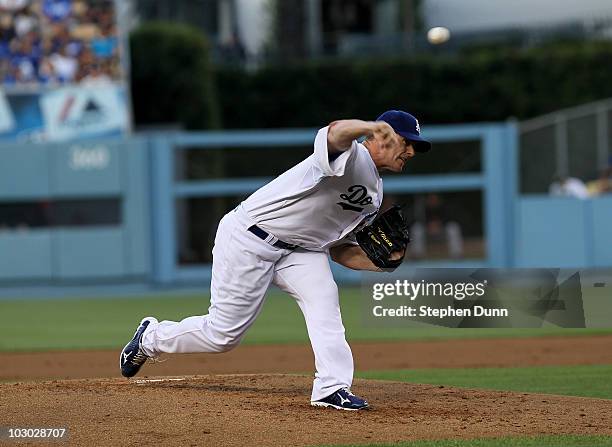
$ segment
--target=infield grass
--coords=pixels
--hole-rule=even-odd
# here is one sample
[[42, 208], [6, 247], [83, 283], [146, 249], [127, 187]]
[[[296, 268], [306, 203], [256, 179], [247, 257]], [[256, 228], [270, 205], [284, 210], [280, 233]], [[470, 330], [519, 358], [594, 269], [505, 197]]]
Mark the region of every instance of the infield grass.
[[457, 387], [551, 394], [598, 398], [612, 399], [612, 365], [581, 365], [576, 366], [513, 367], [509, 368], [455, 368], [433, 369], [395, 370], [358, 372], [357, 376], [363, 378], [449, 386]]
[[[608, 436], [590, 436], [568, 435], [556, 435], [552, 436], [524, 437], [513, 437], [459, 440], [457, 439], [435, 440], [429, 440], [406, 442], [401, 442], [390, 444], [370, 444], [366, 445], [360, 444], [359, 447], [597, 447], [612, 446], [612, 437]], [[336, 445], [332, 447], [358, 447], [355, 445]]]
[[[160, 319], [179, 320], [188, 316], [206, 314], [209, 300], [207, 295], [189, 296], [156, 296], [145, 297], [113, 298], [80, 298], [37, 300], [0, 300], [0, 351], [21, 351], [117, 348], [123, 346], [134, 330], [142, 317], [152, 315]], [[512, 329], [380, 328], [366, 327], [363, 323], [363, 311], [359, 289], [342, 289], [341, 296], [343, 319], [349, 340], [356, 341], [385, 341], [460, 338], [521, 337], [560, 335], [587, 335], [605, 333], [612, 333], [612, 329], [564, 329], [560, 328], [526, 329]], [[269, 294], [261, 314], [245, 338], [245, 344], [307, 343], [308, 339], [302, 315], [294, 300], [288, 295], [274, 290]]]

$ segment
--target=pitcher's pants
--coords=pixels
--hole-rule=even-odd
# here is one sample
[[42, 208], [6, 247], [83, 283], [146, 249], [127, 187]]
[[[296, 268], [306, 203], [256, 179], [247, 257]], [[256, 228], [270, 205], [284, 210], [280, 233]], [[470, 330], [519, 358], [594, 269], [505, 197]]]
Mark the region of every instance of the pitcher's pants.
[[150, 325], [144, 333], [142, 347], [146, 355], [157, 356], [162, 353], [218, 353], [227, 351], [238, 345], [247, 330], [255, 320], [261, 310], [268, 287], [273, 283], [294, 297], [304, 316], [315, 359], [316, 370], [311, 400], [319, 400], [331, 394], [341, 387], [351, 387], [353, 375], [353, 360], [350, 348], [346, 340], [340, 312], [338, 290], [330, 269], [328, 253], [297, 249], [292, 251], [276, 248], [246, 230], [253, 223], [240, 207], [224, 216], [220, 222], [214, 244], [211, 289], [211, 302], [208, 315], [188, 317], [179, 322], [165, 321]]

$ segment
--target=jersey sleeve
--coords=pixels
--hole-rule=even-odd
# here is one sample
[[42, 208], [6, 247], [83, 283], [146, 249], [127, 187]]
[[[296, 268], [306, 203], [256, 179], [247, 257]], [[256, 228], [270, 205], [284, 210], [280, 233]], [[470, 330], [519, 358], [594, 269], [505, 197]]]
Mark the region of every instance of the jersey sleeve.
[[314, 144], [314, 162], [315, 166], [322, 176], [343, 176], [346, 167], [352, 158], [358, 143], [353, 141], [350, 148], [331, 161], [330, 160], [327, 144], [328, 126], [326, 126], [318, 131]]

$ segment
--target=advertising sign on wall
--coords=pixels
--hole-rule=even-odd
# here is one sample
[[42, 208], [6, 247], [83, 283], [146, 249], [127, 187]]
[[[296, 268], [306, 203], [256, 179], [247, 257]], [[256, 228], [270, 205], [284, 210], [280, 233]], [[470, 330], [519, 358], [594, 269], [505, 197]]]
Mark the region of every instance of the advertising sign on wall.
[[72, 86], [29, 93], [14, 93], [0, 96], [0, 140], [8, 140], [24, 142], [64, 141], [100, 137], [125, 135], [129, 130], [129, 119], [126, 90], [122, 84], [109, 84], [95, 86]]
[[4, 92], [0, 91], [0, 133], [11, 131], [15, 125], [14, 119], [6, 97]]
[[68, 87], [50, 91], [42, 94], [40, 100], [45, 130], [45, 134], [50, 141], [63, 141], [85, 136], [99, 136], [116, 132], [123, 132], [127, 130], [127, 109], [120, 93], [115, 87], [109, 84], [102, 87], [91, 88], [83, 87]]

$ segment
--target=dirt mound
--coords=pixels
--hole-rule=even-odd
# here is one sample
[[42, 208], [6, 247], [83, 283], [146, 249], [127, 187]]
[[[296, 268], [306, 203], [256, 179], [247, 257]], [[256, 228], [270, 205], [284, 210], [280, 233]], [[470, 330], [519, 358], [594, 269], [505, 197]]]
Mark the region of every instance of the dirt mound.
[[[521, 338], [517, 339], [476, 339], [454, 340], [351, 343], [357, 370], [468, 367], [497, 367], [520, 366], [612, 364], [612, 335], [598, 336]], [[304, 373], [314, 370], [313, 354], [309, 345], [299, 345], [241, 346], [230, 352], [219, 355], [201, 354], [167, 356], [168, 361], [160, 364], [146, 365], [142, 372], [153, 375], [251, 373]], [[119, 349], [111, 351], [88, 351], [21, 353], [0, 353], [0, 381], [15, 380], [117, 377], [119, 373], [118, 364]]]
[[355, 382], [353, 390], [370, 401], [373, 409], [356, 413], [310, 407], [308, 398], [311, 386], [311, 377], [279, 375], [221, 375], [173, 378], [113, 379], [89, 379], [0, 385], [0, 426], [68, 426], [71, 445], [120, 445], [124, 446], [161, 445], [285, 446], [292, 445], [392, 442], [403, 440], [549, 434], [612, 434], [612, 401], [597, 399], [492, 391], [468, 390], [437, 386], [361, 380]]

